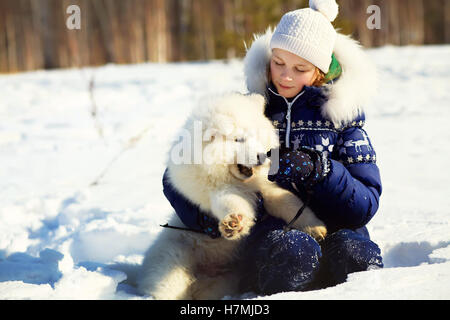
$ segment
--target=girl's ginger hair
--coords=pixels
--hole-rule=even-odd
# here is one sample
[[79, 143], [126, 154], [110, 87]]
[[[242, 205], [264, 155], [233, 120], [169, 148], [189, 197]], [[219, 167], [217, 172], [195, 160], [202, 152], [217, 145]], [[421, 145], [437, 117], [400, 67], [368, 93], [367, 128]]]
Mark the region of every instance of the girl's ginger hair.
[[315, 67], [315, 79], [311, 85], [312, 86], [320, 87], [321, 86], [325, 84], [325, 73], [319, 69], [320, 68]]

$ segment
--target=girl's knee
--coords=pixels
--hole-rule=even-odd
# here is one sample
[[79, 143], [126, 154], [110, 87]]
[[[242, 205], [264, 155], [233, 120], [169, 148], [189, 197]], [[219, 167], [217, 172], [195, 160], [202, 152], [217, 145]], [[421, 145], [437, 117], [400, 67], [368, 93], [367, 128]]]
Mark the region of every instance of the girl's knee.
[[321, 252], [319, 244], [310, 236], [298, 230], [293, 230], [286, 232], [282, 230], [275, 230], [268, 233], [262, 242], [258, 249], [256, 262], [257, 276], [257, 290], [263, 293], [267, 294], [284, 291], [296, 291], [308, 289], [311, 284], [318, 269]]
[[270, 232], [269, 232], [262, 242], [262, 246], [263, 250], [269, 250], [269, 254], [273, 256], [280, 254], [296, 259], [300, 259], [304, 256], [312, 257], [316, 256], [321, 257], [321, 250], [319, 244], [309, 235], [298, 230], [291, 230], [286, 232], [283, 230], [275, 230]]
[[372, 241], [368, 238], [361, 234], [352, 230], [346, 229], [342, 229], [327, 236], [322, 244], [322, 248], [324, 255], [328, 255], [338, 257], [344, 257], [353, 258], [361, 262], [362, 264], [374, 262], [374, 258], [379, 258], [381, 264], [381, 252], [377, 244]]
[[364, 271], [370, 269], [383, 267], [381, 252], [377, 244], [357, 232], [347, 229], [343, 229], [327, 236], [322, 244], [322, 250], [323, 256], [321, 260], [321, 277], [326, 286], [334, 285], [345, 281], [348, 274], [355, 272]]

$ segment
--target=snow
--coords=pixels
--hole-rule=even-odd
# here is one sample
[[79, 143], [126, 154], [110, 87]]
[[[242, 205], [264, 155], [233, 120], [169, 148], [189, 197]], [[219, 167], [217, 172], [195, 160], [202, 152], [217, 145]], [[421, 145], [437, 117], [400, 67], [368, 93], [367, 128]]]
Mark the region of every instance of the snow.
[[[32, 72], [0, 76], [0, 253], [0, 299], [148, 299], [136, 294], [133, 288], [119, 283], [126, 278], [125, 273], [111, 269], [113, 263], [135, 264], [142, 261], [144, 252], [162, 229], [158, 226], [166, 222], [172, 211], [162, 192], [161, 180], [168, 147], [197, 99], [206, 94], [237, 90], [244, 91], [243, 67], [241, 59], [227, 62], [115, 65], [92, 68]], [[257, 299], [450, 299], [450, 209], [448, 160], [450, 155], [449, 139], [450, 61], [450, 46], [399, 47], [389, 46], [367, 50], [380, 69], [380, 94], [368, 105], [366, 129], [376, 150], [384, 188], [378, 213], [368, 225], [372, 239], [380, 245], [386, 268], [351, 274], [345, 283], [331, 288], [307, 292], [286, 292], [264, 297], [247, 297]], [[89, 82], [94, 82], [93, 101], [90, 96]]]

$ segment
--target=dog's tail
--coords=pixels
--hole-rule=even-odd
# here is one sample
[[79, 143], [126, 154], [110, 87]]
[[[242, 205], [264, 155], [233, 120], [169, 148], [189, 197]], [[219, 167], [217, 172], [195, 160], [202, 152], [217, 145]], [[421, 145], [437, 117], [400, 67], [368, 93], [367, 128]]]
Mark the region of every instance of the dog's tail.
[[138, 279], [140, 271], [142, 266], [140, 264], [122, 263], [117, 263], [115, 264], [107, 266], [111, 269], [123, 272], [124, 272], [128, 278], [121, 283], [126, 284], [133, 287], [137, 287]]

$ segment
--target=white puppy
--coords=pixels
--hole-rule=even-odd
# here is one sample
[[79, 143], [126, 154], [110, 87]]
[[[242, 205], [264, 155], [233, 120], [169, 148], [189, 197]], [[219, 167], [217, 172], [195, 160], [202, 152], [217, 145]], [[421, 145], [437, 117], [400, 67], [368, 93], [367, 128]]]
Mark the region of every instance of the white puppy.
[[[212, 239], [205, 234], [169, 229], [162, 230], [158, 238], [146, 253], [138, 281], [138, 290], [143, 294], [150, 295], [157, 299], [215, 299], [238, 293], [239, 275], [233, 264], [234, 259], [238, 256], [240, 239], [249, 234], [251, 227], [255, 224], [257, 192], [261, 193], [264, 199], [264, 205], [268, 213], [290, 222], [303, 204], [300, 199], [287, 190], [282, 189], [267, 179], [270, 162], [259, 155], [265, 155], [269, 150], [278, 148], [279, 139], [269, 119], [264, 116], [265, 99], [259, 94], [245, 95], [234, 93], [205, 100], [191, 115], [184, 126], [181, 135], [184, 141], [173, 143], [168, 162], [168, 177], [173, 187], [203, 211], [218, 219], [221, 238]], [[324, 224], [307, 208], [293, 226], [310, 234], [317, 238], [323, 238], [327, 232]], [[183, 225], [175, 213], [169, 224], [177, 226]]]

